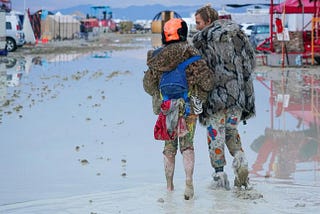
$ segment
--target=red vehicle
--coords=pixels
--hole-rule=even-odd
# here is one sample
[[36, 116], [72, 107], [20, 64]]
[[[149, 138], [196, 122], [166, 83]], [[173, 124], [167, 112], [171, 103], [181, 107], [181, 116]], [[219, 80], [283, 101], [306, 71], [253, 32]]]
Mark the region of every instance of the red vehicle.
[[[264, 52], [271, 53], [283, 53], [285, 49], [281, 48], [276, 48], [277, 45], [283, 47], [282, 40], [277, 40], [277, 35], [283, 33], [284, 29], [284, 24], [282, 23], [282, 19], [284, 15], [293, 14], [298, 14], [302, 15], [303, 19], [308, 19], [303, 23], [307, 23], [301, 30], [292, 32], [288, 32], [289, 38], [294, 37], [295, 43], [299, 42], [299, 47], [294, 47], [290, 44], [285, 47], [286, 54], [299, 54], [306, 59], [311, 58], [313, 64], [315, 59], [320, 65], [320, 0], [287, 0], [277, 5], [274, 5], [273, 0], [271, 0], [270, 9], [270, 37], [263, 42], [257, 46], [257, 50]], [[284, 44], [289, 43], [287, 40]], [[291, 49], [286, 49], [291, 46]], [[310, 16], [304, 16], [308, 14]]]
[[98, 19], [94, 18], [87, 18], [89, 19], [85, 19], [81, 20], [81, 28], [83, 28], [79, 31], [84, 32], [92, 32], [94, 27], [99, 27], [99, 23]]

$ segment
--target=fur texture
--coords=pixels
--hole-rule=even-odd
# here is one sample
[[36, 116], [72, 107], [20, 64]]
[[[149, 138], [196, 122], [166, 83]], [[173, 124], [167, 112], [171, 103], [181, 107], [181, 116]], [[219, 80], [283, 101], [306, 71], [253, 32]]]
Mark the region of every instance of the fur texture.
[[210, 92], [206, 103], [204, 103], [204, 110], [202, 114], [200, 114], [199, 120], [201, 124], [207, 126], [209, 117], [217, 112], [229, 108], [238, 108], [242, 110], [242, 120], [247, 120], [255, 115], [255, 99], [252, 76], [255, 66], [255, 53], [246, 35], [242, 32], [237, 24], [230, 20], [221, 19], [214, 22], [212, 24], [196, 34], [193, 38], [193, 44], [200, 52], [203, 58], [205, 58], [215, 77], [215, 87]]
[[[160, 52], [153, 56], [154, 50], [148, 51], [147, 60], [148, 69], [145, 73], [143, 80], [143, 85], [144, 89], [147, 93], [153, 97], [153, 109], [155, 114], [159, 114], [161, 102], [159, 88], [159, 83], [162, 73], [176, 68], [178, 64], [191, 57], [195, 55], [200, 55], [198, 51], [192, 46], [186, 42], [176, 42], [164, 46]], [[204, 59], [201, 59], [195, 62], [194, 62], [187, 67], [186, 72], [189, 90], [191, 95], [196, 96], [203, 101], [207, 100], [208, 92], [213, 89], [214, 83], [214, 77], [212, 72], [211, 72]]]

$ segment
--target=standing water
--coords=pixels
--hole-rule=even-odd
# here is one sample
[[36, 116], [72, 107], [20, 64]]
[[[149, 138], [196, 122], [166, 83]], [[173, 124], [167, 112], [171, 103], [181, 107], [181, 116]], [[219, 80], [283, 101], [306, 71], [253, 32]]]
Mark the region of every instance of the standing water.
[[[241, 191], [234, 189], [229, 191], [215, 190], [211, 188], [211, 175], [213, 171], [210, 165], [206, 142], [206, 129], [198, 124], [195, 139], [196, 160], [194, 177], [195, 197], [192, 201], [183, 201], [184, 177], [181, 155], [177, 153], [176, 168], [174, 180], [176, 190], [170, 194], [166, 192], [162, 155], [163, 142], [154, 140], [153, 129], [157, 117], [152, 110], [151, 97], [143, 91], [142, 80], [146, 66], [147, 50], [160, 45], [157, 35], [146, 34], [133, 39], [133, 44], [117, 44], [130, 47], [116, 51], [106, 50], [80, 54], [28, 55], [21, 57], [7, 57], [0, 67], [0, 213], [75, 213], [235, 213], [315, 213], [320, 207], [320, 179], [319, 116], [320, 104], [319, 100], [320, 76], [314, 70], [305, 68], [268, 70], [257, 66], [254, 83], [256, 96], [256, 117], [248, 121], [247, 125], [240, 125], [241, 140], [249, 162], [250, 178], [253, 190]], [[226, 153], [228, 163], [225, 168], [231, 182], [235, 178], [231, 168], [232, 158]]]

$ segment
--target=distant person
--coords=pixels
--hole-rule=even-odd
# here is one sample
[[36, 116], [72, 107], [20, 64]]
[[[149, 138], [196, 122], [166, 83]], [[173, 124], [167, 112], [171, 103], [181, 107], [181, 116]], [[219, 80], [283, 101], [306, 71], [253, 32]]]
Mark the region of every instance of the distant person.
[[226, 163], [224, 147], [227, 146], [231, 155], [234, 157], [232, 165], [234, 170], [235, 176], [234, 186], [247, 188], [248, 184], [248, 164], [242, 146], [238, 129], [238, 125], [242, 120], [244, 122], [255, 115], [255, 97], [254, 93], [252, 73], [255, 67], [255, 55], [247, 36], [242, 32], [236, 23], [228, 19], [219, 19], [218, 12], [209, 5], [207, 5], [198, 9], [195, 14], [196, 26], [198, 31], [193, 38], [193, 46], [198, 49], [210, 68], [215, 77], [215, 82], [214, 87], [210, 92], [206, 102], [203, 105], [203, 112], [199, 116], [199, 120], [201, 124], [207, 127], [207, 137], [211, 164], [214, 169], [213, 178], [214, 187], [221, 188], [230, 189], [228, 178], [224, 170]]
[[83, 22], [80, 23], [80, 28], [81, 38], [85, 38], [85, 40], [88, 40], [88, 28], [90, 27]]
[[[165, 23], [162, 32], [162, 47], [155, 50], [149, 50], [147, 56], [147, 61], [148, 69], [145, 73], [143, 80], [144, 89], [148, 94], [152, 96], [153, 102], [153, 109], [155, 114], [159, 115], [156, 126], [159, 120], [160, 116], [166, 114], [165, 123], [167, 130], [161, 130], [154, 135], [166, 135], [162, 136], [163, 140], [168, 133], [179, 133], [176, 135], [170, 135], [170, 138], [166, 138], [163, 149], [165, 174], [168, 192], [174, 190], [173, 178], [175, 167], [175, 157], [179, 146], [183, 158], [183, 162], [186, 178], [186, 185], [184, 195], [185, 200], [193, 199], [194, 193], [193, 181], [194, 161], [194, 135], [196, 126], [197, 116], [202, 109], [201, 102], [206, 100], [208, 93], [213, 87], [213, 74], [209, 69], [205, 61], [200, 56], [198, 51], [187, 42], [187, 35], [188, 29], [185, 21], [177, 18], [173, 18]], [[199, 59], [189, 64], [185, 70], [188, 88], [188, 92], [179, 93], [176, 98], [169, 98], [164, 90], [160, 90], [163, 74], [175, 69], [178, 65], [186, 60], [195, 57]], [[186, 121], [184, 126], [177, 121]], [[165, 113], [166, 110], [171, 113]], [[190, 110], [187, 105], [191, 106]]]

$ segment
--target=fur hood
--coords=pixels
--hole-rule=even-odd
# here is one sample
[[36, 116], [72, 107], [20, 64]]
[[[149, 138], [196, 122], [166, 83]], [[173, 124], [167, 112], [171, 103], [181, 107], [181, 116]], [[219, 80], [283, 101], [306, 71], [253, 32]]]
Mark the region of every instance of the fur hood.
[[215, 113], [230, 108], [238, 108], [242, 110], [242, 120], [246, 120], [255, 115], [255, 100], [252, 76], [255, 66], [255, 53], [246, 35], [242, 32], [237, 24], [230, 20], [221, 19], [214, 22], [209, 26], [205, 28], [193, 36], [193, 44], [200, 52], [203, 58], [205, 58], [210, 68], [214, 74], [216, 83], [214, 88], [210, 92], [207, 101], [204, 106], [204, 112], [200, 116], [200, 122], [204, 125], [208, 125], [208, 119]]

